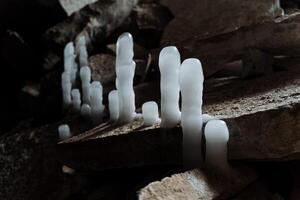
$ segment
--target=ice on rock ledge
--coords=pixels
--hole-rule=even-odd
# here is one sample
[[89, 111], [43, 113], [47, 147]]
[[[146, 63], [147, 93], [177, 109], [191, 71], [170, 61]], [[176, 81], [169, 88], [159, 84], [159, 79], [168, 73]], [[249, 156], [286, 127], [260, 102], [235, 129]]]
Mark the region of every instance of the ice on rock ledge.
[[202, 103], [203, 83], [204, 79], [202, 67], [201, 62], [197, 59], [192, 58], [184, 60], [180, 68], [180, 74], [179, 78], [180, 84], [180, 88], [182, 97], [181, 118], [181, 122], [183, 133], [183, 158], [184, 164], [189, 165], [198, 165], [202, 162], [201, 153], [202, 125], [203, 124], [202, 117]]
[[70, 130], [69, 126], [67, 124], [63, 124], [58, 127], [59, 138], [60, 140], [64, 140], [70, 138], [72, 136]]
[[118, 120], [119, 114], [119, 106], [118, 95], [118, 91], [116, 90], [114, 90], [110, 92], [108, 98], [109, 102], [109, 106], [110, 120], [114, 122], [116, 122]]
[[180, 122], [181, 112], [180, 114], [179, 103], [180, 90], [179, 81], [179, 70], [181, 62], [180, 54], [176, 47], [170, 46], [162, 49], [159, 56], [159, 66], [161, 77], [160, 85], [161, 95], [161, 120], [162, 118], [161, 126], [165, 128], [171, 128], [176, 126]]
[[132, 37], [130, 33], [123, 33], [118, 39], [117, 43], [116, 62], [116, 76], [117, 74], [116, 82], [116, 86], [118, 91], [119, 111], [119, 121], [122, 123], [127, 123], [133, 121], [134, 117], [135, 109], [135, 94], [133, 88], [133, 80], [135, 72], [135, 63], [133, 60], [133, 41]]
[[151, 126], [155, 124], [160, 122], [159, 114], [158, 111], [158, 107], [157, 103], [153, 101], [151, 101], [144, 103], [142, 106], [142, 113], [145, 127], [146, 126]]
[[230, 171], [230, 167], [227, 160], [227, 145], [229, 138], [229, 131], [227, 126], [225, 122], [221, 120], [210, 120], [206, 125], [204, 131], [206, 142], [206, 152], [205, 163], [208, 167], [213, 169], [218, 173], [225, 175], [229, 175]]

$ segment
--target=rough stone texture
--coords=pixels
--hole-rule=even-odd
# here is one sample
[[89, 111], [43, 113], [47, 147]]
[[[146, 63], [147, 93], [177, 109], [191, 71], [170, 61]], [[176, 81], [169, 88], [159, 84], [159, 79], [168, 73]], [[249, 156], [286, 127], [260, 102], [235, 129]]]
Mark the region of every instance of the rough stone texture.
[[69, 16], [73, 13], [81, 9], [87, 5], [93, 3], [94, 3], [98, 0], [59, 0], [60, 3], [66, 12]]
[[96, 54], [98, 55], [91, 56], [89, 59], [90, 65], [92, 72], [92, 79], [95, 80], [99, 81], [104, 85], [108, 84], [115, 81], [116, 76], [115, 67], [115, 57], [114, 55], [106, 54]]
[[176, 0], [162, 0], [162, 4], [167, 6], [171, 11], [175, 17], [173, 21], [168, 26], [165, 31], [165, 38], [169, 41], [183, 41], [197, 38], [198, 40], [211, 37], [222, 34], [231, 32], [250, 25], [262, 23], [268, 21], [273, 21], [275, 17], [281, 16], [283, 12], [278, 3], [278, 0], [262, 0], [264, 1], [257, 0], [253, 1], [243, 0], [235, 0], [231, 1], [223, 0], [219, 0], [212, 2], [205, 0], [190, 0], [186, 1]]
[[59, 199], [56, 192], [60, 190], [59, 185], [54, 185], [53, 183], [58, 184], [62, 182], [62, 177], [60, 173], [61, 167], [58, 163], [59, 162], [51, 160], [53, 155], [47, 153], [48, 159], [43, 158], [46, 155], [41, 148], [41, 140], [47, 141], [48, 148], [49, 147], [54, 145], [56, 141], [51, 139], [51, 135], [46, 135], [45, 129], [38, 129], [43, 132], [44, 138], [38, 138], [41, 133], [37, 130], [33, 130], [27, 127], [21, 127], [19, 130], [13, 131], [4, 137], [2, 137], [0, 141], [2, 148], [1, 147], [0, 162], [1, 167], [0, 174], [0, 183], [1, 187], [0, 194], [0, 198], [8, 200], [13, 199], [17, 200], [28, 199], [40, 199], [47, 190], [48, 195], [43, 198], [46, 199]]
[[166, 0], [165, 3], [173, 12], [176, 18], [167, 26], [162, 39], [162, 46], [169, 45], [176, 45], [180, 50], [184, 58], [189, 57], [198, 57], [204, 64], [204, 71], [207, 77], [222, 68], [225, 63], [240, 59], [244, 53], [248, 48], [258, 48], [275, 54], [286, 53], [286, 47], [290, 47], [299, 46], [298, 37], [295, 37], [298, 32], [298, 21], [297, 17], [288, 20], [284, 19], [274, 22], [276, 17], [281, 16], [281, 8], [276, 6], [273, 0], [255, 1], [231, 1], [219, 0], [213, 4], [208, 1], [181, 1], [175, 2]]
[[[295, 97], [299, 99], [297, 104], [285, 104], [280, 107], [270, 110], [264, 113], [259, 112], [257, 113], [237, 118], [232, 120], [230, 119], [226, 120], [230, 127], [231, 133], [231, 137], [229, 143], [229, 155], [230, 159], [237, 159], [266, 160], [272, 158], [272, 160], [296, 159], [300, 159], [300, 134], [299, 130], [300, 126], [300, 109], [299, 98], [300, 93]], [[246, 152], [242, 153], [243, 148]]]
[[181, 173], [173, 175], [170, 177], [165, 178], [160, 181], [153, 182], [141, 190], [138, 195], [138, 200], [158, 200], [162, 199], [169, 200], [177, 199], [175, 200], [196, 199], [203, 200], [222, 199], [226, 199], [231, 196], [243, 189], [243, 188], [256, 179], [256, 175], [251, 171], [237, 171], [228, 179], [220, 177], [215, 176], [206, 172], [206, 171], [199, 169], [194, 169], [194, 170]]
[[90, 4], [83, 9], [75, 13], [65, 21], [62, 22], [51, 28], [45, 33], [45, 37], [53, 41], [57, 44], [64, 46], [68, 42], [75, 39], [81, 35], [85, 36], [88, 44], [97, 45], [113, 31], [122, 24], [122, 23], [130, 13], [133, 7], [137, 2], [136, 0], [114, 0], [112, 1], [98, 1], [92, 4]]
[[57, 158], [55, 149], [58, 138], [57, 128], [59, 124], [64, 123], [70, 124], [72, 133], [77, 134], [82, 131], [87, 130], [83, 123], [79, 123], [79, 118], [73, 116], [56, 123], [39, 127], [35, 127], [33, 121], [25, 121], [13, 130], [7, 133], [0, 138], [0, 164], [1, 168], [0, 173], [0, 184], [1, 188], [0, 193], [0, 199], [7, 200], [22, 200], [57, 199], [59, 200], [64, 198], [63, 194], [67, 193], [62, 186], [64, 182], [64, 177], [62, 173], [62, 163]]

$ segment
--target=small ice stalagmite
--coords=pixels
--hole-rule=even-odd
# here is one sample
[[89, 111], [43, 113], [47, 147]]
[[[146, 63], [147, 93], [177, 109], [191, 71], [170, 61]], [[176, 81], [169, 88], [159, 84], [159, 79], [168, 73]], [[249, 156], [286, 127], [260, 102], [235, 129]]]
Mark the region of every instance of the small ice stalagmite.
[[97, 124], [101, 122], [102, 120], [103, 113], [104, 109], [102, 102], [103, 89], [101, 83], [98, 81], [94, 81], [91, 85], [90, 103], [91, 107], [91, 116], [94, 123]]
[[84, 66], [80, 68], [80, 76], [82, 88], [82, 99], [84, 104], [89, 104], [90, 102], [90, 93], [91, 71], [90, 67], [86, 66]]
[[119, 114], [119, 108], [118, 95], [118, 91], [116, 90], [114, 90], [110, 92], [108, 97], [109, 103], [109, 107], [110, 119], [112, 122], [116, 122], [118, 120]]
[[78, 70], [78, 66], [75, 61], [75, 53], [74, 46], [73, 42], [69, 42], [65, 47], [64, 52], [64, 71], [68, 73], [70, 75], [70, 79], [73, 86], [75, 84], [77, 72]]
[[133, 60], [133, 41], [132, 37], [130, 33], [123, 33], [118, 39], [117, 43], [116, 58], [116, 73], [117, 77], [116, 80], [116, 84], [118, 92], [119, 108], [119, 121], [122, 123], [127, 123], [133, 121], [135, 114], [135, 94], [133, 88], [133, 80], [135, 72], [135, 68], [136, 64]]
[[83, 116], [85, 120], [89, 120], [91, 117], [91, 107], [87, 104], [83, 104], [81, 107], [81, 116]]
[[159, 117], [158, 108], [158, 107], [157, 103], [153, 101], [151, 101], [144, 103], [142, 106], [142, 113], [144, 121], [144, 125], [147, 126], [151, 126], [155, 124], [160, 122], [161, 121]]
[[59, 138], [60, 140], [64, 140], [70, 138], [72, 136], [70, 130], [69, 126], [67, 124], [63, 124], [58, 127]]
[[77, 112], [79, 112], [81, 108], [81, 95], [79, 89], [74, 89], [71, 91], [72, 101], [73, 109]]
[[227, 145], [229, 138], [229, 131], [227, 126], [225, 122], [221, 120], [210, 120], [206, 125], [204, 131], [206, 142], [206, 152], [205, 163], [207, 166], [209, 168], [220, 174], [227, 176], [230, 174], [230, 167], [228, 163], [227, 156]]
[[77, 41], [76, 46], [78, 52], [79, 60], [79, 65], [80, 67], [87, 66], [89, 65], [88, 58], [88, 54], [86, 44], [86, 40], [85, 36], [80, 36]]
[[180, 68], [180, 88], [182, 96], [182, 102], [181, 123], [183, 131], [183, 158], [184, 164], [188, 166], [199, 165], [202, 161], [201, 150], [202, 128], [203, 124], [202, 119], [202, 98], [204, 77], [203, 74], [202, 66], [199, 60], [194, 58], [184, 60]]
[[181, 62], [180, 54], [176, 47], [170, 46], [162, 49], [159, 56], [159, 66], [161, 77], [160, 85], [161, 95], [161, 127], [167, 128], [171, 128], [176, 126], [180, 122], [181, 112], [180, 114], [179, 103], [180, 90], [179, 81], [179, 70]]
[[72, 101], [71, 98], [71, 94], [72, 84], [70, 78], [70, 74], [66, 72], [63, 72], [61, 78], [62, 93], [63, 101], [63, 107], [66, 108], [71, 105]]

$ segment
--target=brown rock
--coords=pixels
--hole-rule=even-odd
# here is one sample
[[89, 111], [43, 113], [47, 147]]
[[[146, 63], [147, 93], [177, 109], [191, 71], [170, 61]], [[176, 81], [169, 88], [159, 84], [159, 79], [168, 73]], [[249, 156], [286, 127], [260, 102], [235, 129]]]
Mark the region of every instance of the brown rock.
[[278, 4], [278, 1], [268, 0], [254, 2], [252, 1], [231, 1], [229, 4], [228, 1], [222, 0], [212, 3], [208, 1], [179, 1], [175, 3], [174, 1], [165, 0], [164, 2], [173, 12], [176, 18], [166, 27], [162, 40], [161, 45], [176, 45], [182, 53], [184, 58], [189, 57], [197, 57], [203, 62], [205, 75], [208, 76], [223, 68], [225, 63], [240, 59], [244, 53], [248, 48], [258, 48], [275, 54], [280, 53], [286, 53], [285, 47], [293, 47], [295, 43], [299, 43], [295, 34], [299, 32], [296, 19], [290, 20], [281, 19], [274, 24], [275, 18], [282, 15], [282, 10]]
[[1, 187], [0, 194], [0, 199], [29, 200], [44, 199], [48, 200], [53, 199], [64, 199], [62, 195], [64, 193], [62, 185], [65, 183], [62, 171], [62, 164], [57, 158], [55, 146], [58, 140], [58, 134], [57, 129], [60, 124], [65, 123], [69, 124], [73, 134], [77, 134], [82, 131], [86, 130], [85, 124], [79, 118], [72, 116], [57, 123], [56, 123], [35, 128], [33, 120], [25, 121], [19, 124], [16, 128], [0, 138], [0, 164], [1, 168], [0, 173], [0, 183]]
[[171, 19], [171, 15], [167, 9], [159, 4], [153, 3], [141, 3], [136, 6], [133, 11], [134, 11], [135, 18], [137, 25], [140, 30], [148, 30], [150, 29], [158, 31], [162, 31]]
[[196, 39], [199, 40], [235, 31], [243, 27], [262, 23], [268, 21], [273, 21], [275, 17], [282, 16], [283, 11], [280, 7], [278, 0], [265, 0], [261, 1], [257, 0], [255, 2], [234, 0], [229, 2], [225, 0], [218, 0], [212, 3], [213, 2], [202, 0], [191, 0], [185, 1], [163, 0], [162, 4], [167, 6], [171, 10], [175, 17], [175, 18], [168, 26], [165, 31], [163, 42], [176, 42]]
[[255, 173], [251, 171], [235, 171], [235, 174], [229, 179], [218, 177], [208, 173], [203, 170], [199, 169], [195, 169], [193, 170], [182, 173], [176, 174], [170, 177], [165, 178], [160, 181], [156, 181], [148, 185], [140, 191], [138, 196], [139, 200], [156, 200], [163, 199], [170, 200], [177, 199], [175, 200], [194, 199], [208, 200], [215, 199], [226, 199], [231, 196], [243, 189], [243, 188], [256, 179]]
[[104, 86], [108, 84], [110, 84], [114, 83], [116, 77], [115, 66], [115, 57], [114, 55], [106, 54], [96, 54], [98, 55], [91, 56], [89, 59], [90, 65], [92, 72], [92, 80], [100, 81]]
[[111, 1], [98, 1], [94, 3], [87, 6], [74, 14], [66, 20], [58, 24], [46, 31], [45, 37], [57, 44], [64, 46], [68, 42], [74, 40], [81, 35], [85, 36], [88, 44], [96, 45], [102, 42], [116, 28], [121, 25], [123, 21], [127, 18], [136, 2], [136, 0], [124, 0], [120, 1], [115, 0]]

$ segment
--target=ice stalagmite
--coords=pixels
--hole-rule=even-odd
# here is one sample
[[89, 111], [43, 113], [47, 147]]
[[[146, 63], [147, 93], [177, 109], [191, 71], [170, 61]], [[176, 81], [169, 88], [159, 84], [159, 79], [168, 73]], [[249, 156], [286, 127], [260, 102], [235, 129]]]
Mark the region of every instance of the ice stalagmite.
[[109, 102], [109, 106], [110, 120], [114, 122], [116, 122], [118, 120], [119, 114], [119, 106], [118, 95], [118, 91], [116, 90], [114, 90], [110, 92], [108, 98]]
[[102, 98], [103, 93], [103, 89], [101, 83], [98, 81], [94, 81], [91, 85], [91, 94], [90, 98], [91, 112], [92, 119], [95, 124], [98, 124], [103, 121], [102, 120], [104, 108], [104, 107], [102, 103], [103, 96]]
[[155, 124], [160, 122], [160, 120], [159, 116], [157, 103], [153, 101], [151, 101], [144, 103], [142, 106], [142, 113], [144, 121], [144, 125], [147, 126], [151, 126]]
[[86, 40], [85, 36], [80, 36], [77, 41], [76, 45], [79, 58], [79, 65], [80, 67], [87, 66], [89, 65], [88, 58], [88, 54], [86, 44]]
[[81, 108], [81, 95], [79, 90], [77, 89], [73, 89], [71, 92], [72, 101], [73, 109], [77, 112], [79, 112]]
[[71, 137], [72, 136], [70, 130], [69, 126], [67, 124], [63, 124], [58, 127], [59, 138], [60, 140], [64, 140]]
[[87, 66], [83, 66], [85, 67], [81, 67], [80, 71], [80, 75], [82, 88], [82, 99], [84, 104], [89, 104], [90, 102], [90, 91], [91, 73], [91, 69]]
[[182, 96], [181, 121], [183, 132], [183, 158], [184, 164], [188, 165], [198, 165], [202, 162], [201, 153], [202, 125], [202, 102], [203, 84], [204, 78], [203, 73], [202, 66], [199, 60], [194, 58], [184, 60], [180, 68], [180, 88]]
[[205, 163], [207, 167], [222, 175], [228, 176], [230, 172], [230, 167], [228, 163], [227, 156], [227, 145], [229, 138], [229, 131], [225, 122], [221, 120], [211, 120], [206, 124], [204, 132], [206, 140], [206, 152]]
[[69, 42], [65, 47], [64, 52], [64, 72], [68, 73], [70, 77], [70, 79], [72, 83], [72, 85], [74, 85], [76, 80], [76, 75], [78, 70], [78, 66], [75, 61], [75, 53], [74, 46], [73, 42]]
[[118, 91], [119, 111], [119, 121], [122, 123], [127, 123], [133, 121], [135, 114], [135, 94], [133, 88], [133, 80], [135, 72], [135, 68], [136, 64], [133, 60], [133, 41], [132, 37], [130, 33], [123, 33], [118, 39], [117, 43], [116, 60], [116, 76], [117, 74], [116, 82], [116, 86]]
[[166, 128], [171, 128], [176, 126], [180, 121], [181, 114], [179, 108], [179, 97], [180, 93], [179, 80], [179, 70], [181, 62], [180, 54], [175, 46], [166, 47], [161, 50], [159, 57], [159, 66], [161, 77], [160, 85], [161, 93], [161, 117], [162, 121], [160, 126]]
[[81, 106], [81, 110], [80, 113], [81, 111], [81, 116], [82, 116], [87, 120], [89, 120], [91, 116], [91, 108], [88, 104], [84, 104]]
[[66, 108], [72, 103], [71, 97], [71, 93], [72, 85], [70, 78], [70, 74], [66, 72], [63, 72], [61, 78], [62, 93], [63, 101], [63, 107]]

